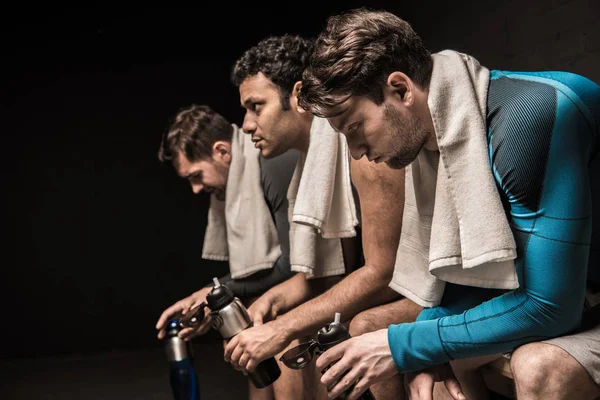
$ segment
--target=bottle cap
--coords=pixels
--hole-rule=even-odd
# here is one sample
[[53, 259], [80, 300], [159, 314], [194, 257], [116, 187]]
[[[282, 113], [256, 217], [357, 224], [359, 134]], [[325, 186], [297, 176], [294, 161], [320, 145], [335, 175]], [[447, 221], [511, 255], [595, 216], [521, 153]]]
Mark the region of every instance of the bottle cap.
[[335, 313], [334, 321], [328, 324], [317, 332], [317, 340], [319, 344], [319, 348], [323, 351], [349, 338], [350, 336], [345, 326], [341, 322], [341, 317], [340, 313]]
[[207, 295], [206, 299], [209, 307], [211, 311], [219, 310], [227, 305], [233, 301], [235, 296], [227, 286], [221, 284], [215, 276], [212, 281], [216, 284], [211, 291]]
[[174, 319], [170, 320], [166, 328], [166, 337], [168, 338], [176, 336], [180, 330], [179, 324], [179, 320], [177, 319]]

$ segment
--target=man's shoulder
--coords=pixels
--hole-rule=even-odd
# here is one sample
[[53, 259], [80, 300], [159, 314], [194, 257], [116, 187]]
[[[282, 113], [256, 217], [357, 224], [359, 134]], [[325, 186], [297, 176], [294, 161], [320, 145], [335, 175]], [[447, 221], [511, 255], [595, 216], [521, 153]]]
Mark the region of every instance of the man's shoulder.
[[259, 158], [261, 170], [261, 181], [266, 194], [272, 190], [279, 192], [287, 193], [287, 189], [293, 175], [300, 153], [296, 150], [292, 149], [283, 154], [273, 158], [267, 159], [261, 156]]
[[269, 176], [272, 175], [279, 175], [286, 170], [290, 169], [294, 169], [297, 163], [300, 154], [298, 150], [291, 149], [283, 154], [276, 157], [267, 159], [261, 155], [259, 158], [261, 169], [261, 174]]

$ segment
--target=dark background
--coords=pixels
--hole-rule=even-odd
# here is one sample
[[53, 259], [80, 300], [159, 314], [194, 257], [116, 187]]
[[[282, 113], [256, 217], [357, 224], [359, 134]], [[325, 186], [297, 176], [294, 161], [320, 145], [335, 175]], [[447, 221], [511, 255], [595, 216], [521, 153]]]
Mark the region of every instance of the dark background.
[[185, 181], [178, 179], [170, 168], [161, 166], [156, 156], [161, 134], [179, 107], [204, 102], [233, 122], [241, 124], [242, 114], [236, 88], [229, 83], [230, 65], [248, 48], [269, 34], [294, 33], [316, 37], [329, 14], [362, 5], [386, 9], [410, 21], [432, 51], [450, 48], [472, 54], [490, 69], [535, 70], [563, 70], [580, 73], [600, 83], [600, 57], [599, 2], [595, 0], [360, 2], [283, 2], [271, 8], [226, 2], [194, 7], [141, 7], [124, 9], [120, 4], [81, 8], [21, 6], [0, 16], [2, 36], [2, 126], [2, 239], [0, 248], [2, 316], [0, 358], [59, 355], [158, 347], [153, 325], [164, 308], [227, 270], [226, 264], [200, 260], [209, 196], [194, 196]]

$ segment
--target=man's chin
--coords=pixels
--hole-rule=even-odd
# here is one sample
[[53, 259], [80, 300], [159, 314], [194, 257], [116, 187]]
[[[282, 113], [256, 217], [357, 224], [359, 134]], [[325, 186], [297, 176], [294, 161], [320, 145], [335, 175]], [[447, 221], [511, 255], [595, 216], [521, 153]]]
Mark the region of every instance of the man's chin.
[[404, 168], [412, 162], [414, 160], [407, 160], [404, 158], [392, 158], [386, 161], [385, 160], [385, 164], [392, 169], [396, 169], [399, 170]]
[[278, 156], [282, 154], [282, 152], [276, 149], [270, 148], [261, 148], [261, 156], [266, 159], [270, 159]]

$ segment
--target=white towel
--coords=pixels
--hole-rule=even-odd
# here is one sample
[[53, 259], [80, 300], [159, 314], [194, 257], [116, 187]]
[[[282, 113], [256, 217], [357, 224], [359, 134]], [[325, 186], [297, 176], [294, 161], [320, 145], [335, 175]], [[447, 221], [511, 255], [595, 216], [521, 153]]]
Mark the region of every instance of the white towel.
[[250, 135], [246, 135], [233, 123], [232, 156], [228, 176], [225, 201], [220, 201], [212, 194], [203, 248], [203, 258], [222, 261], [229, 260], [231, 277], [236, 279], [246, 277], [260, 270], [271, 268], [281, 254], [276, 228], [265, 200], [261, 180], [259, 157], [261, 151], [254, 147]]
[[326, 119], [314, 117], [310, 128], [310, 144], [307, 154], [300, 157], [288, 190], [288, 198], [290, 218], [290, 259], [292, 270], [305, 273], [309, 277], [319, 277], [343, 274], [345, 270], [342, 247], [339, 239], [356, 236], [357, 215], [350, 177], [350, 156], [345, 138], [331, 127]]
[[390, 287], [424, 307], [432, 307], [440, 304], [445, 282], [487, 288], [514, 289], [518, 287], [518, 280], [514, 264], [516, 245], [493, 178], [487, 150], [486, 133], [487, 92], [489, 83], [489, 71], [469, 55], [447, 50], [433, 55], [434, 64], [428, 100], [440, 152], [422, 150], [417, 159], [406, 168], [406, 197], [401, 238], [396, 260], [395, 272]]

